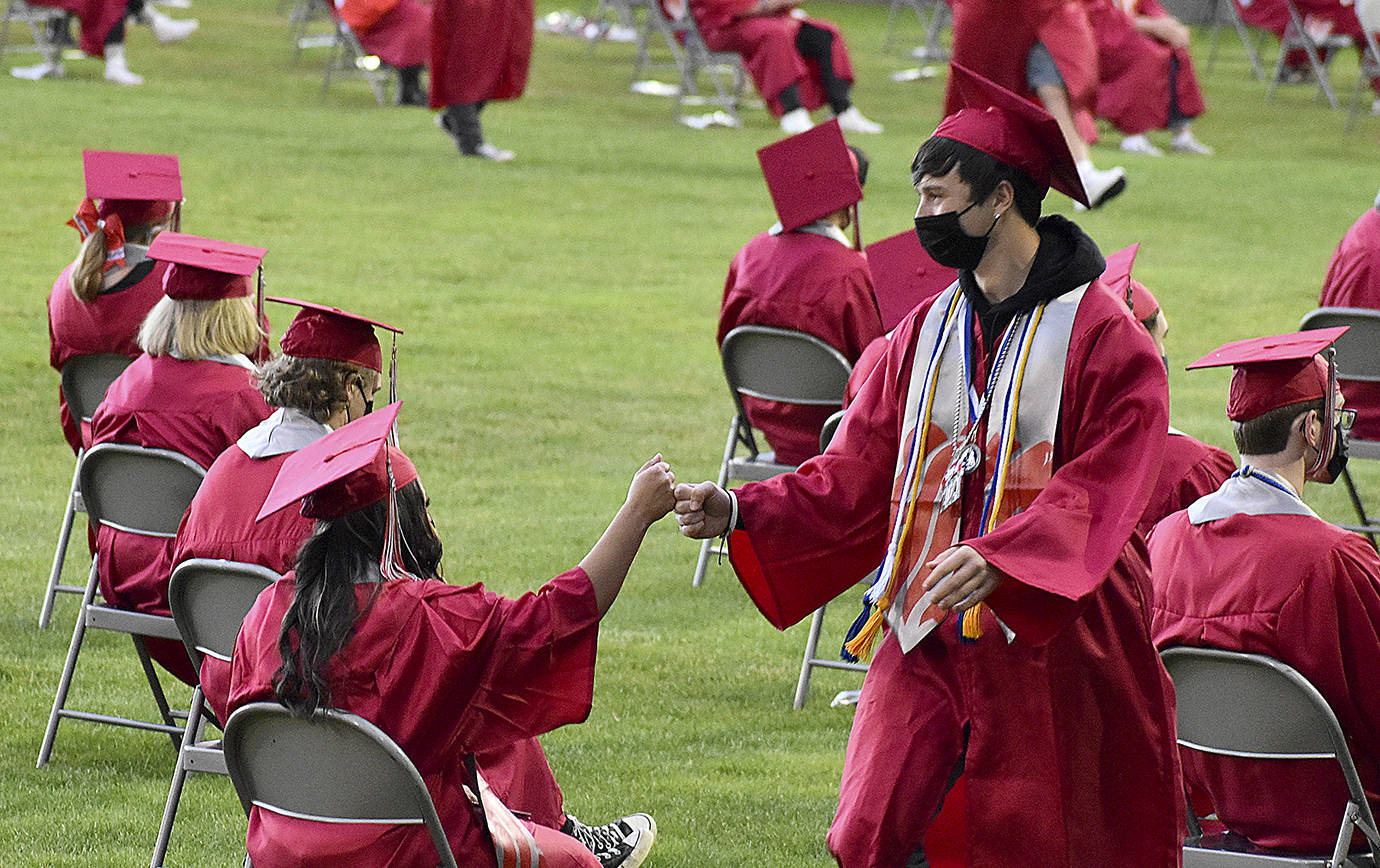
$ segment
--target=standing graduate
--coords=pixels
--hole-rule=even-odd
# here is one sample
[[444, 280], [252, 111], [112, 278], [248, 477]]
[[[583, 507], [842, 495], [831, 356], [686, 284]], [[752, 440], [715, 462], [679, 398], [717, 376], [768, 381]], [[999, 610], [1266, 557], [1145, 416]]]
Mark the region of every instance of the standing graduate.
[[[587, 717], [591, 708], [598, 622], [613, 604], [648, 528], [674, 505], [671, 470], [657, 455], [636, 473], [627, 499], [600, 540], [579, 565], [516, 599], [503, 598], [480, 585], [451, 586], [441, 578], [442, 544], [431, 521], [417, 470], [403, 453], [385, 442], [401, 405], [395, 404], [344, 426], [296, 452], [283, 465], [260, 515], [301, 502], [301, 513], [318, 522], [291, 572], [263, 592], [243, 622], [232, 658], [231, 709], [253, 701], [279, 701], [301, 715], [329, 706], [359, 714], [385, 731], [418, 766], [460, 865], [493, 864], [494, 850], [462, 789], [472, 787], [466, 754], [493, 751]], [[420, 866], [434, 863], [433, 844], [420, 825], [325, 824], [289, 817], [255, 807], [250, 816], [246, 846], [256, 866]], [[656, 835], [653, 818], [639, 813], [594, 830], [569, 818], [562, 829], [526, 820], [549, 868], [633, 868], [643, 862]], [[581, 839], [591, 834], [601, 838], [597, 855]]]
[[[1157, 646], [1194, 645], [1269, 655], [1295, 668], [1315, 686], [1335, 712], [1374, 810], [1380, 806], [1380, 717], [1380, 557], [1364, 538], [1320, 519], [1301, 499], [1306, 481], [1331, 483], [1346, 463], [1346, 433], [1354, 414], [1346, 409], [1332, 366], [1320, 356], [1346, 328], [1342, 327], [1234, 342], [1219, 348], [1189, 367], [1235, 366], [1226, 410], [1241, 457], [1241, 468], [1216, 491], [1158, 523], [1149, 543], [1154, 581], [1153, 631]], [[1183, 749], [1185, 782], [1204, 794], [1223, 825], [1261, 847], [1330, 854], [1348, 794], [1335, 760], [1255, 760], [1219, 757]]]
[[[1366, 210], [1347, 231], [1332, 254], [1320, 293], [1319, 306], [1368, 308], [1380, 310], [1380, 194], [1376, 195], [1374, 206]], [[1380, 383], [1350, 381], [1342, 380], [1349, 404], [1358, 412], [1354, 432], [1355, 437], [1367, 440], [1380, 440]]]
[[[842, 129], [853, 133], [879, 134], [884, 127], [864, 117], [854, 105], [850, 96], [855, 77], [842, 35], [834, 23], [810, 16], [798, 8], [798, 0], [688, 0], [688, 8], [709, 50], [739, 53], [770, 113], [779, 118], [782, 131], [795, 134], [811, 128], [810, 112], [827, 104]], [[674, 5], [666, 0], [659, 0], [664, 8]]]
[[518, 99], [525, 90], [532, 52], [535, 14], [533, 0], [435, 0], [432, 6], [432, 28], [429, 103], [432, 109], [440, 109], [436, 123], [452, 138], [461, 154], [501, 162], [512, 160], [515, 153], [491, 145], [484, 137], [479, 114], [489, 101]]
[[[148, 246], [160, 231], [180, 224], [180, 204], [183, 197], [178, 158], [170, 155], [83, 150], [86, 197], [69, 223], [81, 236], [80, 253], [56, 278], [47, 302], [51, 365], [58, 371], [74, 356], [107, 353], [137, 358], [141, 353], [136, 337], [145, 316], [163, 296], [162, 282], [167, 265], [147, 257]], [[83, 434], [78, 420], [73, 419], [59, 385], [59, 413], [62, 432], [75, 453], [83, 447]]]
[[960, 272], [958, 282], [903, 320], [825, 452], [791, 473], [727, 493], [711, 482], [678, 486], [676, 511], [684, 535], [700, 538], [729, 533], [731, 561], [750, 597], [772, 624], [785, 629], [883, 564], [848, 649], [862, 657], [880, 632], [880, 645], [864, 683], [845, 760], [839, 806], [827, 842], [841, 866], [906, 866], [957, 779], [964, 794], [958, 856], [968, 865], [1086, 865], [1099, 854], [1115, 854], [1119, 864], [1174, 867], [1180, 861], [1182, 810], [1171, 690], [1148, 633], [1150, 583], [1144, 547], [1132, 532], [1146, 505], [1167, 427], [1166, 371], [1143, 328], [1126, 313], [1124, 301], [1096, 282], [1105, 262], [1090, 238], [1061, 216], [1038, 217], [1049, 185], [1082, 202], [1087, 199], [1056, 121], [1034, 105], [956, 65], [954, 77], [967, 106], [944, 120], [915, 156], [911, 175], [921, 199], [915, 228], [933, 259]]
[[[780, 222], [753, 238], [732, 259], [725, 283], [717, 335], [718, 345], [734, 327], [751, 324], [798, 330], [823, 340], [852, 363], [882, 331], [866, 258], [844, 232], [856, 223], [856, 212], [867, 170], [866, 157], [848, 148], [836, 123], [832, 121], [758, 150], [758, 157]], [[821, 425], [838, 407], [795, 405], [742, 396], [751, 425], [765, 434], [779, 462], [796, 465], [818, 453]]]
[[[271, 411], [253, 384], [254, 364], [247, 358], [263, 341], [253, 300], [254, 274], [266, 250], [169, 231], [160, 233], [148, 250], [148, 257], [169, 263], [162, 286], [167, 296], [154, 307], [140, 328], [139, 345], [145, 352], [113, 382], [92, 420], [92, 443], [124, 443], [176, 451], [205, 467]], [[98, 529], [96, 559], [103, 599], [115, 607], [170, 616], [167, 594], [174, 540], [128, 533], [103, 525]], [[196, 684], [196, 674], [180, 641], [146, 639], [149, 652], [159, 663], [188, 684]]]

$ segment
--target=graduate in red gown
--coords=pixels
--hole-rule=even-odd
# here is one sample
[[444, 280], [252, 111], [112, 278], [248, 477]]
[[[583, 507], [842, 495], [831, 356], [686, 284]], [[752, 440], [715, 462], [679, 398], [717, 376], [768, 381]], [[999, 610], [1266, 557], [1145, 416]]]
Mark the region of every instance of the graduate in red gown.
[[731, 561], [754, 603], [779, 629], [797, 621], [883, 564], [849, 650], [862, 656], [886, 619], [857, 709], [828, 847], [843, 866], [906, 866], [942, 807], [958, 816], [959, 862], [972, 865], [1080, 865], [1105, 853], [1146, 867], [1179, 864], [1183, 807], [1175, 744], [1172, 691], [1149, 636], [1149, 578], [1144, 547], [1133, 533], [1152, 486], [1167, 423], [1166, 373], [1143, 328], [1127, 315], [1123, 301], [1096, 281], [1105, 264], [1093, 241], [1065, 218], [1037, 216], [1048, 185], [1087, 201], [1056, 121], [1037, 107], [956, 66], [968, 107], [945, 119], [917, 155], [911, 172], [921, 199], [916, 232], [935, 261], [959, 269], [959, 282], [903, 320], [826, 451], [792, 473], [726, 493], [712, 483], [677, 485], [677, 516], [685, 536], [708, 537], [730, 532]]
[[[90, 56], [105, 59], [104, 79], [120, 85], [141, 85], [144, 78], [128, 69], [124, 51], [126, 18], [136, 23], [148, 25], [159, 42], [176, 42], [187, 38], [199, 27], [195, 19], [174, 20], [156, 8], [150, 0], [31, 0], [30, 5], [58, 9], [75, 16], [80, 23], [80, 48]], [[42, 47], [43, 61], [35, 66], [11, 68], [11, 74], [17, 78], [32, 80], [63, 77], [65, 73], [61, 55], [63, 47], [62, 40], [52, 40]]]
[[[58, 275], [47, 301], [51, 366], [58, 371], [75, 355], [114, 354], [137, 358], [142, 352], [135, 340], [144, 317], [163, 296], [162, 281], [167, 265], [147, 258], [147, 249], [156, 233], [179, 224], [180, 204], [183, 197], [178, 160], [175, 156], [84, 150], [83, 157], [86, 197], [69, 223], [83, 239], [77, 258]], [[62, 432], [75, 453], [83, 447], [83, 435], [78, 420], [73, 419], [59, 385], [59, 413]]]
[[429, 106], [443, 111], [436, 118], [443, 131], [451, 136], [461, 154], [505, 163], [515, 157], [512, 151], [498, 148], [485, 140], [479, 114], [489, 101], [518, 99], [525, 90], [532, 50], [535, 14], [533, 0], [435, 0], [432, 5], [432, 25]]
[[[1137, 526], [1145, 537], [1160, 519], [1189, 505], [1199, 498], [1216, 490], [1236, 469], [1235, 460], [1224, 450], [1202, 442], [1170, 425], [1157, 478], [1146, 508]], [[1101, 279], [1113, 292], [1125, 298], [1134, 318], [1144, 326], [1168, 370], [1165, 341], [1168, 331], [1167, 318], [1157, 299], [1142, 283], [1130, 275], [1139, 243], [1107, 256], [1107, 268]]]
[[[866, 258], [844, 233], [854, 223], [868, 164], [846, 146], [836, 123], [830, 122], [759, 150], [758, 155], [779, 219], [777, 225], [751, 239], [732, 259], [724, 287], [717, 337], [719, 345], [733, 328], [748, 324], [794, 329], [818, 337], [840, 352], [851, 364], [882, 331]], [[781, 463], [798, 464], [819, 452], [819, 433], [826, 418], [840, 408], [787, 404], [743, 396], [744, 405], [752, 426], [763, 433]]]
[[[674, 505], [671, 471], [658, 455], [638, 470], [625, 503], [602, 538], [580, 564], [518, 599], [504, 598], [477, 585], [451, 586], [439, 576], [442, 547], [426, 509], [426, 497], [413, 464], [386, 441], [399, 404], [360, 418], [296, 452], [285, 462], [260, 515], [301, 502], [302, 514], [318, 522], [293, 571], [264, 591], [244, 621], [232, 658], [231, 708], [255, 701], [278, 701], [303, 714], [328, 705], [358, 714], [382, 728], [408, 754], [425, 780], [460, 865], [492, 864], [493, 851], [462, 790], [469, 782], [465, 755], [502, 747], [586, 718], [591, 706], [598, 625], [617, 595], [646, 531]], [[435, 861], [430, 838], [421, 826], [321, 824], [254, 809], [249, 820], [248, 851], [256, 866], [429, 865]], [[618, 866], [632, 868], [642, 862], [655, 836], [655, 825], [647, 815], [633, 815], [603, 828], [610, 839], [598, 858], [575, 837], [539, 823], [525, 822], [551, 868]]]
[[[709, 50], [738, 53], [770, 112], [780, 119], [782, 131], [793, 134], [802, 132], [812, 126], [809, 112], [827, 104], [844, 131], [872, 134], [883, 132], [882, 126], [862, 116], [850, 98], [855, 75], [841, 34], [834, 23], [807, 15], [794, 0], [688, 0], [689, 10]], [[663, 7], [673, 5], [662, 0]]]
[[1144, 135], [1152, 130], [1167, 129], [1171, 132], [1170, 149], [1178, 152], [1210, 155], [1213, 150], [1200, 142], [1193, 133], [1193, 120], [1206, 110], [1189, 52], [1190, 31], [1154, 0], [1085, 0], [1090, 23], [1096, 38], [1099, 58], [1096, 112], [1125, 134], [1121, 144], [1122, 150], [1158, 156], [1164, 153]]
[[358, 38], [363, 49], [398, 71], [399, 83], [395, 105], [427, 105], [427, 94], [421, 83], [421, 74], [431, 57], [432, 7], [418, 0], [333, 0], [336, 13]]
[[[248, 357], [263, 341], [253, 302], [254, 275], [265, 250], [168, 231], [159, 234], [147, 252], [151, 258], [170, 263], [162, 285], [166, 296], [147, 316], [138, 339], [144, 352], [111, 386], [92, 420], [92, 443], [124, 443], [179, 452], [204, 467], [271, 412], [251, 379], [255, 368]], [[128, 534], [103, 525], [98, 529], [96, 559], [102, 597], [111, 606], [169, 616], [167, 593], [174, 540]], [[181, 643], [146, 639], [151, 656], [188, 684], [196, 684], [196, 674]]]
[[[1373, 808], [1380, 811], [1380, 671], [1373, 663], [1380, 658], [1380, 558], [1365, 539], [1322, 520], [1301, 500], [1305, 481], [1331, 482], [1345, 464], [1345, 433], [1350, 417], [1328, 364], [1318, 355], [1346, 328], [1342, 327], [1237, 342], [1218, 349], [1190, 367], [1235, 365], [1227, 408], [1243, 467], [1212, 494], [1157, 524], [1150, 541], [1154, 588], [1153, 635], [1158, 646], [1193, 645], [1264, 654], [1295, 667], [1321, 692], [1338, 718]], [[1217, 757], [1184, 749], [1185, 781], [1208, 797], [1198, 813], [1214, 810], [1223, 824], [1261, 847], [1330, 854], [1348, 795], [1335, 760], [1261, 761]]]
[[[1380, 193], [1373, 207], [1367, 209], [1345, 234], [1332, 256], [1324, 279], [1319, 301], [1320, 306], [1354, 307], [1380, 309]], [[1357, 410], [1357, 419], [1353, 434], [1360, 439], [1380, 441], [1380, 383], [1367, 383], [1342, 380], [1349, 406]]]

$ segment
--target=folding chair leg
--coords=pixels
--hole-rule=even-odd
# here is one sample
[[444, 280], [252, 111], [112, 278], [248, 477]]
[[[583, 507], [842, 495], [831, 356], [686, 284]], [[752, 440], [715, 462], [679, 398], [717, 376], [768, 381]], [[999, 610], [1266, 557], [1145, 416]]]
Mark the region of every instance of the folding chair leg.
[[[717, 483], [721, 489], [728, 483], [729, 464], [732, 459], [736, 445], [739, 420], [736, 413], [729, 426], [728, 437]], [[699, 587], [703, 583], [712, 545], [715, 540], [711, 538], [703, 541], [692, 581], [692, 587]]]
[[[1369, 526], [1371, 522], [1366, 512], [1349, 470], [1344, 467], [1342, 477], [1349, 497], [1358, 517], [1359, 523], [1364, 526]], [[1377, 543], [1375, 533], [1366, 530], [1364, 534], [1374, 547]]]
[[817, 648], [822, 629], [822, 624], [826, 606], [822, 606], [813, 613], [801, 670], [793, 703], [793, 708], [797, 710], [802, 709], [807, 698], [814, 658], [817, 654]]
[[189, 773], [185, 759], [187, 750], [199, 739], [203, 723], [201, 715], [204, 699], [199, 685], [194, 691], [186, 724], [176, 760], [169, 792], [151, 861], [150, 868], [161, 868], [168, 849], [171, 833], [184, 783]]
[[39, 619], [40, 629], [46, 629], [49, 625], [56, 594], [59, 588], [67, 550], [76, 512], [75, 501], [78, 483], [75, 469], [74, 475], [61, 528], [56, 547]]
[[57, 729], [70, 687], [77, 658], [80, 652], [87, 624], [87, 607], [93, 602], [97, 581], [96, 565], [93, 561], [69, 649], [52, 708], [37, 762], [36, 767], [41, 768], [47, 764], [51, 756]]
[[[145, 644], [139, 635], [130, 634], [152, 694], [164, 724], [170, 727], [177, 727], [175, 716], [166, 698], [153, 663], [149, 655]], [[177, 734], [169, 733], [174, 750], [179, 750], [181, 742]]]

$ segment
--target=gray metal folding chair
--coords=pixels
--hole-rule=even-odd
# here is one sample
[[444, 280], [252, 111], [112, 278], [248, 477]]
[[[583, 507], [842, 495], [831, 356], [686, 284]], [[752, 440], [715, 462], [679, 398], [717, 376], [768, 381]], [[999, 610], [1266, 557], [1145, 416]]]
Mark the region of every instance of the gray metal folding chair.
[[[774, 453], [759, 451], [755, 434], [743, 406], [742, 396], [795, 404], [841, 407], [851, 365], [841, 353], [819, 338], [795, 330], [744, 324], [730, 331], [720, 347], [726, 379], [736, 412], [731, 420], [718, 480], [719, 487], [725, 487], [731, 480], [758, 481], [793, 470], [795, 466], [776, 462]], [[702, 584], [710, 555], [716, 550], [712, 539], [702, 544], [693, 579], [693, 587]], [[746, 455], [738, 455], [739, 448], [746, 449]]]
[[[260, 565], [213, 559], [192, 559], [179, 564], [170, 578], [169, 597], [172, 616], [194, 666], [199, 670], [204, 656], [210, 656], [229, 663], [240, 626], [260, 593], [280, 577], [278, 573]], [[188, 774], [192, 772], [228, 774], [220, 739], [203, 739], [206, 708], [202, 689], [199, 684], [194, 690], [150, 867], [161, 868], [165, 859], [181, 793]]]
[[[109, 386], [133, 360], [125, 356], [113, 354], [92, 354], [73, 357], [63, 367], [61, 373], [62, 390], [74, 420], [88, 424]], [[84, 450], [78, 453], [62, 523], [39, 619], [40, 629], [49, 626], [56, 593], [81, 594], [84, 590], [83, 586], [60, 584], [75, 513], [86, 511], [78, 484], [78, 473]]]
[[[334, 37], [330, 45], [324, 69], [321, 95], [324, 100], [334, 79], [341, 76], [351, 76], [363, 78], [369, 85], [379, 106], [383, 107], [389, 104], [388, 89], [395, 76], [392, 68], [383, 64], [378, 57], [370, 54], [363, 48], [357, 37], [345, 21], [335, 14], [332, 6], [332, 20], [334, 27]], [[330, 0], [319, 0], [329, 6]]]
[[896, 27], [898, 15], [903, 7], [911, 8], [924, 30], [924, 42], [910, 53], [915, 59], [939, 62], [948, 61], [949, 54], [942, 41], [942, 34], [945, 27], [951, 24], [951, 14], [948, 4], [942, 0], [891, 0], [886, 32], [882, 46], [883, 53], [890, 50]]
[[[1336, 342], [1336, 360], [1339, 376], [1345, 379], [1371, 383], [1380, 382], [1380, 310], [1361, 308], [1323, 307], [1308, 313], [1301, 321], [1300, 330], [1348, 325], [1351, 329]], [[1344, 471], [1342, 478], [1359, 520], [1359, 524], [1341, 524], [1344, 528], [1366, 534], [1374, 544], [1376, 533], [1380, 533], [1380, 518], [1370, 517], [1349, 471]], [[1361, 460], [1380, 460], [1380, 442], [1353, 438], [1348, 439], [1350, 458]]]
[[1335, 109], [1340, 108], [1328, 74], [1328, 65], [1336, 53], [1352, 45], [1351, 37], [1338, 33], [1330, 33], [1321, 39], [1315, 39], [1305, 27], [1303, 18], [1292, 0], [1285, 0], [1290, 19], [1281, 41], [1279, 57], [1266, 94], [1270, 97], [1284, 78], [1287, 55], [1293, 49], [1304, 51], [1321, 96]]
[[[648, 46], [653, 32], [659, 34], [679, 75], [679, 86], [674, 99], [673, 118], [681, 120], [685, 107], [715, 106], [727, 113], [736, 127], [738, 120], [738, 110], [744, 99], [747, 77], [739, 55], [732, 52], [713, 52], [706, 46], [685, 0], [649, 0], [639, 35], [638, 48], [638, 65], [633, 76], [639, 79], [651, 64]], [[712, 94], [701, 92], [699, 83], [702, 75], [706, 77], [714, 90]]]
[[[1262, 760], [1336, 759], [1346, 782], [1351, 801], [1339, 808], [1339, 829], [1331, 856], [1296, 856], [1241, 845], [1239, 836], [1224, 834], [1203, 836], [1191, 809], [1188, 813], [1191, 834], [1184, 847], [1184, 868], [1231, 868], [1235, 866], [1288, 866], [1292, 868], [1336, 868], [1373, 865], [1380, 835], [1340, 725], [1326, 700], [1307, 679], [1290, 666], [1268, 656], [1208, 648], [1171, 647], [1160, 654], [1175, 687], [1178, 743], [1185, 748], [1223, 756]], [[1364, 856], [1348, 856], [1353, 832], [1362, 831], [1372, 851]]]
[[295, 718], [286, 708], [273, 702], [250, 703], [236, 710], [226, 723], [224, 745], [226, 764], [247, 815], [253, 806], [294, 818], [324, 822], [361, 822], [391, 824], [425, 824], [444, 867], [455, 868], [457, 864], [427, 788], [411, 760], [386, 733], [362, 717], [336, 710], [321, 710], [308, 719]]
[[1204, 71], [1211, 71], [1217, 56], [1220, 34], [1224, 25], [1230, 25], [1239, 36], [1256, 79], [1262, 83], [1267, 81], [1260, 55], [1268, 32], [1262, 30], [1253, 44], [1248, 26], [1242, 20], [1234, 0], [1211, 0], [1211, 11], [1209, 20], [1212, 26], [1209, 56]]
[[[175, 721], [181, 715], [171, 710], [142, 638], [147, 637], [182, 640], [172, 618], [118, 609], [95, 601], [98, 585], [97, 562], [93, 562], [37, 762], [41, 769], [50, 759], [60, 720], [68, 718], [166, 733], [176, 749], [185, 729]], [[173, 451], [105, 442], [86, 452], [79, 469], [79, 482], [90, 520], [130, 533], [172, 539], [206, 471], [187, 457]], [[160, 723], [70, 709], [65, 706], [87, 629], [101, 629], [130, 635], [160, 714]]]
[[[826, 604], [813, 612], [802, 663], [801, 670], [793, 702], [793, 709], [802, 709], [808, 696], [809, 685], [813, 668], [824, 668], [860, 672], [867, 672], [868, 664], [847, 662], [837, 657], [818, 657], [818, 650]], [[822, 428], [820, 438], [821, 451], [826, 449], [844, 415], [844, 411], [840, 410], [829, 417]]]
[[1361, 63], [1355, 92], [1346, 127], [1349, 132], [1354, 125], [1361, 106], [1361, 97], [1363, 90], [1374, 81], [1380, 78], [1380, 39], [1376, 38], [1380, 31], [1380, 0], [1355, 0], [1355, 13], [1362, 28], [1364, 40], [1361, 53]]

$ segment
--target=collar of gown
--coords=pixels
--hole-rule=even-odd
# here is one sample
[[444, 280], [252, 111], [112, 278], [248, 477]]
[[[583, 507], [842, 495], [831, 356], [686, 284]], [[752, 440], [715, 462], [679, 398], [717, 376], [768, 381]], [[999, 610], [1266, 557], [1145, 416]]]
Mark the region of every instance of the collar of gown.
[[[209, 361], [221, 364], [242, 367], [252, 372], [257, 370], [256, 366], [249, 359], [246, 355], [239, 353], [231, 354], [217, 354], [205, 356], [195, 360]], [[168, 354], [177, 360], [189, 360], [175, 349]]]
[[1274, 474], [1247, 465], [1223, 483], [1218, 490], [1199, 499], [1188, 507], [1188, 518], [1194, 526], [1240, 514], [1251, 515], [1299, 515], [1317, 517], [1286, 481]]
[[241, 436], [236, 445], [251, 458], [260, 459], [296, 451], [333, 431], [330, 427], [311, 418], [308, 414], [293, 408], [279, 408], [270, 416]]
[[[799, 233], [813, 234], [831, 238], [848, 247], [852, 248], [852, 243], [845, 233], [829, 220], [820, 219], [791, 231]], [[768, 230], [768, 234], [773, 236], [783, 234], [782, 224], [778, 221]]]

